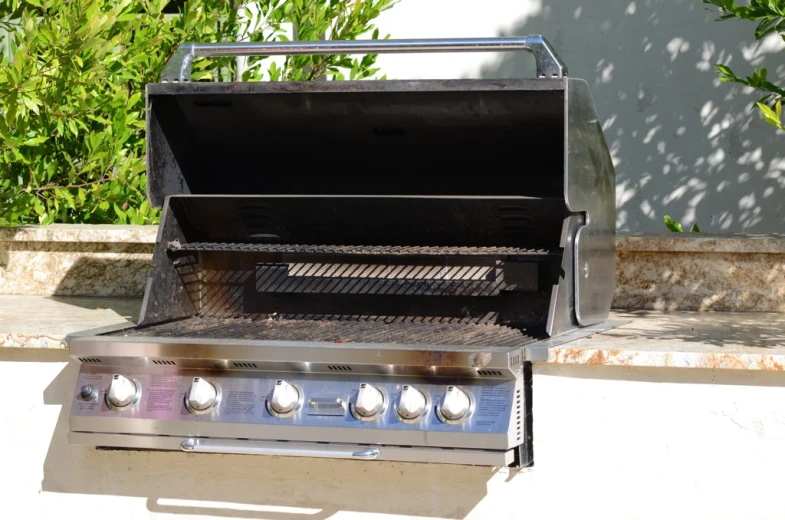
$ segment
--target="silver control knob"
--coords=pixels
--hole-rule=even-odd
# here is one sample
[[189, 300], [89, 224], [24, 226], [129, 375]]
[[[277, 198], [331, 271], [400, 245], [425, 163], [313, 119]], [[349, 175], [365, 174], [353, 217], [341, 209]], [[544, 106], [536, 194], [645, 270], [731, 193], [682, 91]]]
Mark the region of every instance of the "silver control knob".
[[378, 388], [366, 383], [362, 383], [359, 388], [358, 394], [354, 406], [354, 412], [361, 417], [369, 418], [378, 414], [382, 409], [385, 403], [384, 395]]
[[189, 410], [198, 412], [207, 410], [213, 406], [216, 402], [218, 397], [218, 392], [216, 387], [211, 383], [200, 377], [194, 377], [189, 391], [187, 395], [187, 405]]
[[427, 409], [427, 398], [422, 392], [409, 385], [403, 385], [396, 408], [397, 413], [401, 418], [411, 420], [416, 419], [425, 413]]
[[110, 407], [119, 408], [123, 408], [133, 404], [137, 398], [138, 392], [138, 388], [135, 382], [125, 376], [118, 374], [114, 374], [106, 394], [107, 403]]
[[281, 414], [285, 414], [294, 411], [300, 400], [300, 392], [296, 387], [283, 380], [278, 380], [275, 385], [272, 395], [269, 402], [269, 406], [274, 413]]
[[455, 386], [448, 386], [439, 406], [438, 410], [443, 417], [450, 421], [457, 421], [463, 418], [469, 413], [471, 406], [471, 400], [468, 394]]

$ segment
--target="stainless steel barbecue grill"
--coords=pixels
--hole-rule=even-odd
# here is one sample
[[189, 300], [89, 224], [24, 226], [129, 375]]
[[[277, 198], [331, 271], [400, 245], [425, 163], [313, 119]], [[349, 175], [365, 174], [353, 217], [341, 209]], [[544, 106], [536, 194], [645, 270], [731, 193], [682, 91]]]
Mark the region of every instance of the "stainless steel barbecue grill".
[[[531, 361], [547, 359], [548, 347], [605, 329], [614, 285], [614, 170], [586, 82], [566, 77], [566, 68], [542, 36], [502, 39], [182, 45], [164, 70], [161, 82], [147, 87], [149, 198], [164, 211], [138, 326], [88, 331], [68, 337], [71, 355], [81, 366], [71, 408], [71, 442], [98, 446], [233, 453], [517, 466], [531, 464]], [[287, 83], [190, 83], [190, 64], [195, 56], [525, 50], [535, 54], [537, 79], [380, 81]]]

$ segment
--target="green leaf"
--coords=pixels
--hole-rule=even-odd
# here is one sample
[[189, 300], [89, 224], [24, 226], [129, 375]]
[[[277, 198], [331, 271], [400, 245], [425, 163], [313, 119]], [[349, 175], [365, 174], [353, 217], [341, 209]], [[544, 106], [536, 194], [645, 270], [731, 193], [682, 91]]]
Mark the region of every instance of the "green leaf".
[[[782, 125], [780, 119], [777, 112], [773, 110], [768, 106], [758, 101], [757, 105], [765, 121], [770, 124], [781, 129]], [[781, 115], [781, 107], [779, 111]]]
[[695, 233], [699, 233], [701, 232], [699, 227], [697, 223], [695, 223], [692, 227], [690, 231]]
[[39, 145], [47, 141], [50, 138], [47, 136], [37, 136], [39, 137], [31, 138], [26, 140], [21, 143], [22, 146], [29, 146], [34, 147]]
[[720, 64], [717, 64], [716, 67], [720, 73], [724, 74], [728, 76], [732, 76], [734, 75], [732, 71], [728, 66]]
[[664, 222], [667, 228], [672, 232], [683, 232], [683, 229], [681, 223], [672, 219], [670, 216], [666, 215], [664, 218]]
[[110, 205], [108, 201], [102, 201], [99, 203], [99, 207], [100, 209], [105, 211], [109, 209], [110, 207]]

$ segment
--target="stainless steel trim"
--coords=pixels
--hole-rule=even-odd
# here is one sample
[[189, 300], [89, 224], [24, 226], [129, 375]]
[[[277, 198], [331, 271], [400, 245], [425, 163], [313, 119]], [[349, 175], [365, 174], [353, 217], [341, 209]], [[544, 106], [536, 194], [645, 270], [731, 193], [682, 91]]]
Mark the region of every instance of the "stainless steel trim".
[[566, 343], [607, 331], [627, 324], [632, 320], [610, 320], [604, 322], [573, 330], [572, 331], [537, 342], [526, 347], [526, 361], [539, 362], [543, 362], [548, 361], [548, 352], [550, 348], [562, 345]]
[[272, 418], [262, 423], [221, 422], [220, 416], [197, 416], [206, 419], [197, 422], [181, 419], [142, 419], [133, 417], [132, 413], [102, 414], [98, 416], [78, 415], [70, 414], [70, 430], [74, 432], [87, 432], [111, 434], [144, 435], [161, 435], [187, 437], [238, 438], [277, 440], [284, 439], [294, 442], [319, 442], [373, 444], [377, 443], [440, 448], [453, 448], [500, 450], [513, 448], [520, 443], [510, 429], [514, 426], [514, 421], [506, 419], [491, 431], [465, 430], [465, 426], [455, 427], [443, 424], [434, 417], [433, 420], [441, 426], [428, 423], [406, 424], [399, 421], [390, 422], [388, 411], [387, 422], [381, 419], [378, 423], [362, 423], [363, 427], [353, 427], [342, 424], [322, 426], [315, 424], [317, 419], [335, 419], [331, 417], [308, 416], [309, 421], [296, 417], [285, 419]]
[[346, 447], [339, 445], [320, 445], [257, 441], [233, 440], [220, 440], [193, 438], [186, 438], [181, 443], [181, 450], [186, 451], [191, 451], [199, 453], [218, 453], [309, 457], [372, 460], [378, 458], [380, 450], [374, 447], [359, 450], [353, 446]]
[[93, 357], [105, 359], [104, 363], [119, 366], [151, 366], [154, 359], [183, 360], [183, 367], [191, 368], [232, 369], [231, 362], [252, 362], [258, 364], [260, 370], [281, 370], [301, 372], [327, 372], [326, 365], [346, 364], [357, 368], [356, 373], [361, 374], [363, 369], [372, 374], [377, 374], [382, 366], [386, 375], [403, 375], [409, 373], [419, 375], [457, 375], [477, 377], [477, 370], [499, 370], [508, 378], [517, 376], [510, 368], [510, 356], [519, 354], [521, 347], [496, 348], [385, 344], [330, 344], [314, 342], [234, 340], [220, 340], [205, 338], [148, 338], [113, 336], [86, 336], [73, 339], [70, 346], [71, 357]]
[[[328, 447], [353, 453], [361, 453], [372, 448], [379, 452], [375, 460], [386, 461], [453, 464], [489, 466], [508, 466], [514, 462], [514, 450], [451, 449], [431, 448], [406, 448], [398, 446], [377, 445], [373, 446], [364, 445], [299, 443], [264, 441], [271, 444], [322, 450]], [[150, 435], [132, 435], [79, 432], [69, 432], [68, 439], [71, 444], [136, 449], [182, 451], [182, 442], [190, 437]], [[238, 443], [255, 443], [259, 441], [232, 440]], [[300, 453], [304, 456], [315, 456], [310, 454]], [[218, 443], [228, 442], [224, 440], [217, 440]], [[199, 441], [208, 440], [200, 437]]]
[[127, 322], [109, 325], [101, 327], [93, 328], [67, 334], [66, 333], [65, 340], [66, 346], [70, 346], [71, 341], [78, 338], [86, 337], [97, 336], [135, 327], [134, 323], [126, 321]]
[[338, 398], [333, 399], [327, 398], [320, 398], [310, 398], [308, 402], [308, 407], [317, 410], [328, 410], [330, 411], [338, 409], [345, 411], [346, 407], [346, 403], [342, 399]]
[[536, 62], [537, 76], [541, 78], [562, 77], [567, 75], [567, 67], [547, 40], [540, 34], [520, 37], [492, 38], [405, 39], [397, 40], [322, 40], [318, 41], [210, 43], [204, 44], [190, 42], [181, 44], [175, 51], [161, 73], [161, 82], [190, 82], [192, 62], [196, 57], [219, 56], [325, 55], [346, 54], [416, 53], [427, 52], [481, 52], [526, 51], [533, 53]]

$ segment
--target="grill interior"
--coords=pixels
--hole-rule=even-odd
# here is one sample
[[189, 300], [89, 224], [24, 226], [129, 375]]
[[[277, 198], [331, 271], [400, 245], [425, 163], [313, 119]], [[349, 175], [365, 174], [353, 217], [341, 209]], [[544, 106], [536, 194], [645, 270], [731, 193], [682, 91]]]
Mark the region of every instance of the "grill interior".
[[[304, 341], [364, 341], [377, 332], [381, 342], [461, 344], [480, 337], [483, 345], [516, 345], [527, 337], [540, 337], [545, 329], [553, 288], [564, 275], [559, 239], [564, 208], [561, 201], [526, 198], [444, 198], [400, 199], [264, 197], [225, 197], [171, 196], [162, 235], [155, 252], [156, 267], [140, 325], [160, 327], [139, 334], [252, 339], [286, 339], [289, 335]], [[532, 233], [531, 222], [544, 215], [541, 233]], [[332, 331], [324, 339], [315, 332]], [[300, 336], [291, 330], [302, 328]]]
[[214, 338], [252, 340], [307, 341], [338, 343], [387, 343], [413, 345], [427, 345], [498, 348], [522, 347], [539, 339], [514, 328], [485, 323], [458, 323], [415, 321], [404, 321], [400, 318], [382, 317], [332, 317], [325, 319], [284, 319], [257, 317], [224, 318], [213, 316], [198, 316], [192, 318], [112, 333], [112, 336], [182, 338]]

